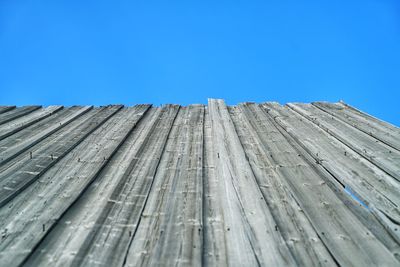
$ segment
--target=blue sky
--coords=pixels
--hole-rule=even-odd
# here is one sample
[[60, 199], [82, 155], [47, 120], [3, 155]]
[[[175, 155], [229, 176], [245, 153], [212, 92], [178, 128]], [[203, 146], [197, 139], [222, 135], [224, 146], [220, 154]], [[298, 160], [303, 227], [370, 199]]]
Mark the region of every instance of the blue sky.
[[66, 105], [123, 103], [129, 105], [137, 103], [176, 103], [185, 105], [192, 103], [206, 103], [208, 97], [223, 98], [230, 104], [246, 101], [310, 102], [319, 100], [332, 101], [342, 100], [387, 121], [400, 126], [400, 1], [394, 0], [327, 1], [321, 0], [263, 1], [83, 1], [1, 0], [0, 5], [0, 104], [62, 104]]

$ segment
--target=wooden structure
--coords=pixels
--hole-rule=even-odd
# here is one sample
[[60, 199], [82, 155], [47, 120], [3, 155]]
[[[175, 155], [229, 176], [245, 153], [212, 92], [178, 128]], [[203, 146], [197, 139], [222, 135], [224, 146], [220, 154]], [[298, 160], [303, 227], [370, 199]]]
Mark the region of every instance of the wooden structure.
[[366, 114], [344, 103], [295, 103], [282, 106], [276, 103], [246, 103], [227, 107], [222, 100], [210, 99], [208, 105], [165, 105], [157, 108], [150, 105], [89, 107], [74, 106], [66, 108], [59, 106], [0, 107], [0, 266], [257, 266], [400, 266], [400, 129]]

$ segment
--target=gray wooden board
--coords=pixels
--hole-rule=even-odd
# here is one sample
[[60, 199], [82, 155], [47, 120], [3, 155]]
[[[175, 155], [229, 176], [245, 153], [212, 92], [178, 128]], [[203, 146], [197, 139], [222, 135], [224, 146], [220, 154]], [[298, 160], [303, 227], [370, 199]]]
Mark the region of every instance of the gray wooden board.
[[[368, 208], [366, 208], [354, 194], [350, 194], [344, 187], [342, 183], [321, 165], [312, 156], [301, 144], [301, 143], [294, 138], [277, 123], [272, 118], [267, 116], [274, 125], [275, 129], [284, 136], [287, 142], [299, 153], [298, 156], [304, 159], [307, 164], [315, 170], [331, 189], [335, 194], [358, 219], [366, 227], [378, 238], [380, 242], [390, 250], [397, 259], [400, 259], [400, 246], [398, 240], [386, 229], [387, 225], [381, 223], [381, 220]], [[275, 132], [273, 127], [272, 131]], [[270, 129], [267, 133], [271, 132]]]
[[400, 221], [399, 204], [400, 198], [398, 181], [393, 178], [349, 148], [345, 145], [308, 120], [287, 107], [284, 107], [274, 103], [267, 103], [262, 106], [274, 119], [279, 124], [301, 144], [309, 154], [313, 156], [317, 163], [324, 167], [327, 170], [347, 188], [351, 191], [373, 210], [377, 209], [381, 213], [376, 213], [377, 217], [383, 215], [391, 219], [382, 221], [399, 241], [400, 240], [396, 222]]
[[0, 106], [0, 114], [4, 113], [16, 108], [16, 106]]
[[[292, 233], [287, 242], [301, 242], [301, 233], [311, 237], [311, 242], [320, 238], [338, 263], [345, 266], [350, 265], [364, 266], [371, 263], [378, 265], [395, 265], [397, 261], [388, 249], [381, 244], [377, 240], [353, 214], [348, 210], [344, 204], [330, 188], [317, 171], [300, 157], [298, 153], [276, 129], [271, 121], [266, 118], [262, 110], [255, 105], [239, 105], [237, 128], [248, 128], [247, 132], [239, 137], [247, 139], [253, 134], [254, 141], [251, 145], [252, 149], [248, 149], [249, 155], [249, 162], [253, 163], [255, 172], [264, 185], [270, 186], [264, 195], [271, 200], [275, 210], [279, 209], [279, 203], [283, 202], [286, 207], [281, 207], [280, 211], [289, 212], [277, 227], [288, 232], [288, 221], [292, 220], [295, 226], [300, 227], [301, 231], [297, 230], [297, 235]], [[304, 252], [312, 245], [304, 244], [303, 249], [297, 252], [300, 265], [321, 264], [327, 259], [334, 264], [324, 248], [320, 247], [310, 255]], [[316, 230], [315, 232], [304, 217], [294, 216], [294, 208], [291, 213], [289, 206], [298, 209], [296, 202], [300, 203], [301, 211], [304, 212]], [[279, 188], [289, 187], [290, 191], [272, 200], [270, 196], [279, 192]], [[310, 257], [317, 255], [321, 257], [312, 262]], [[390, 258], [383, 259], [378, 255], [385, 255]], [[265, 181], [266, 176], [275, 181]], [[255, 147], [258, 141], [259, 152]], [[275, 218], [279, 218], [281, 214], [276, 214]], [[254, 157], [258, 155], [258, 160]], [[276, 188], [272, 188], [274, 183]], [[290, 197], [294, 197], [295, 201]], [[309, 233], [305, 233], [308, 229]]]
[[[84, 251], [89, 251], [91, 246], [96, 244], [90, 241], [101, 228], [104, 222], [107, 218], [107, 212], [113, 203], [111, 196], [114, 192], [120, 192], [129, 177], [128, 175], [137, 163], [140, 157], [143, 157], [146, 146], [154, 145], [154, 139], [149, 139], [156, 134], [161, 136], [161, 132], [152, 134], [157, 124], [161, 122], [160, 119], [165, 119], [162, 115], [161, 109], [155, 108], [151, 108], [144, 116], [132, 133], [99, 175], [97, 179], [92, 183], [88, 189], [67, 212], [26, 262], [26, 265], [41, 265], [62, 264], [66, 266], [77, 265], [77, 263], [85, 260], [88, 256]], [[86, 259], [86, 264], [93, 265], [97, 262], [95, 258]]]
[[[81, 265], [86, 266], [98, 265], [101, 260], [105, 266], [112, 266], [122, 264], [142, 211], [147, 195], [146, 191], [151, 185], [151, 177], [154, 173], [170, 130], [178, 109], [178, 106], [166, 106], [162, 110], [156, 109], [151, 110], [127, 139], [110, 163], [99, 175], [98, 179], [64, 216], [65, 217], [50, 235], [40, 245], [44, 248], [36, 251], [26, 263], [28, 265], [33, 264], [57, 262], [73, 266]], [[104, 253], [104, 246], [112, 248], [108, 253]], [[97, 208], [93, 209], [90, 204], [95, 202]], [[135, 208], [132, 214], [128, 211]], [[135, 200], [140, 202], [135, 206]], [[75, 235], [76, 231], [80, 235]]]
[[[220, 218], [223, 222], [222, 234], [224, 234], [223, 241], [226, 243], [221, 246], [226, 250], [222, 252], [214, 251], [207, 252], [212, 255], [225, 254], [226, 262], [221, 264], [228, 264], [234, 266], [275, 265], [296, 265], [295, 261], [280, 233], [275, 230], [276, 223], [265, 201], [248, 162], [245, 155], [224, 102], [220, 100], [209, 100], [209, 113], [211, 124], [211, 148], [214, 155], [214, 173], [219, 179], [215, 192], [209, 192], [216, 195], [217, 200], [214, 204], [220, 207], [210, 207], [213, 209], [217, 209], [222, 213]], [[207, 177], [206, 179], [215, 179], [215, 177]], [[219, 243], [214, 248], [218, 250]], [[207, 229], [213, 230], [208, 225]]]
[[314, 103], [310, 105], [298, 104], [284, 107], [276, 103], [244, 103], [228, 108], [222, 100], [210, 99], [207, 105], [166, 105], [159, 107], [140, 105], [130, 108], [119, 106], [62, 108], [58, 106], [28, 108], [0, 107], [0, 117], [8, 121], [0, 125], [0, 204], [0, 266], [293, 266], [400, 266], [400, 185], [397, 179], [399, 128], [379, 120], [343, 103]]
[[396, 149], [400, 151], [400, 130], [396, 127], [389, 124], [383, 122], [356, 110], [348, 105], [341, 103], [314, 102], [313, 105], [328, 113], [360, 130]]
[[[73, 265], [80, 265], [85, 266], [96, 265], [98, 261], [102, 262], [107, 266], [117, 266], [124, 263], [126, 255], [139, 222], [151, 188], [157, 168], [173, 123], [179, 110], [179, 106], [168, 105], [163, 108], [161, 116], [157, 118], [157, 123], [151, 127], [149, 136], [140, 147], [133, 163], [123, 174], [123, 180], [114, 189], [109, 197], [106, 207], [102, 210], [100, 218], [96, 223], [101, 226], [90, 235], [86, 241], [86, 247], [80, 250], [77, 258], [74, 260]], [[102, 250], [104, 246], [111, 248], [106, 251]]]
[[[52, 116], [47, 120], [43, 121], [44, 125], [40, 122], [29, 127], [0, 141], [0, 170], [2, 171], [10, 165], [10, 161], [19, 162], [20, 160], [16, 159], [18, 156], [23, 157], [30, 157], [30, 153], [31, 151], [33, 155], [32, 147], [45, 140], [49, 140], [52, 134], [58, 132], [56, 131], [62, 132], [62, 128], [66, 126], [70, 128], [69, 124], [77, 119], [79, 121], [85, 117], [80, 117], [93, 108], [91, 107], [81, 107], [79, 108], [74, 108], [64, 113], [60, 113], [59, 116]], [[28, 153], [29, 155], [20, 155], [26, 151], [32, 149]], [[40, 130], [39, 132], [37, 126], [41, 126]]]
[[64, 117], [68, 117], [71, 113], [77, 112], [78, 114], [82, 113], [81, 109], [87, 109], [85, 108], [75, 106], [70, 108], [65, 108], [54, 114], [53, 115], [26, 127], [17, 132], [11, 134], [11, 136], [7, 136], [0, 141], [0, 154], [4, 153], [4, 151], [14, 146], [16, 146], [23, 142], [26, 143], [26, 139], [30, 139], [34, 136], [43, 136], [43, 131], [46, 130], [54, 125], [60, 125], [60, 123]]
[[201, 266], [202, 254], [202, 157], [204, 107], [200, 105], [192, 105], [181, 109], [176, 119], [157, 170], [149, 196], [138, 227], [127, 255], [126, 266], [158, 266], [162, 265], [169, 266]]
[[144, 109], [129, 108], [117, 113], [94, 132], [84, 141], [45, 173], [40, 179], [14, 198], [5, 206], [0, 209], [0, 229], [4, 230], [0, 246], [0, 266], [18, 266], [29, 256], [40, 241], [71, 205], [81, 195], [83, 191], [93, 180], [120, 146], [126, 137], [133, 130]]
[[214, 157], [218, 157], [213, 151], [212, 136], [211, 123], [208, 106], [205, 110], [204, 126], [203, 157], [203, 261], [203, 265], [208, 266], [229, 266], [229, 260], [227, 257], [227, 246], [225, 238], [225, 234], [228, 230], [223, 219], [222, 203], [219, 199], [223, 196], [218, 192], [219, 186], [222, 182], [215, 172], [215, 162]]
[[63, 106], [47, 106], [49, 107], [39, 109], [33, 112], [4, 124], [0, 125], [0, 140], [1, 140], [35, 123], [52, 115], [63, 108]]
[[68, 125], [68, 130], [64, 129], [53, 134], [51, 140], [45, 139], [42, 143], [36, 144], [37, 148], [33, 147], [25, 158], [20, 160], [5, 170], [0, 174], [0, 207], [4, 205], [20, 192], [26, 188], [29, 184], [33, 182], [52, 166], [66, 155], [76, 146], [118, 111], [122, 107], [118, 106], [114, 106], [107, 108], [101, 108], [91, 116], [79, 124], [72, 123]]
[[395, 178], [400, 181], [400, 151], [396, 150], [384, 143], [348, 124], [325, 112], [310, 104], [298, 103], [289, 103], [288, 106], [314, 123], [342, 142], [355, 151], [360, 155], [374, 164]]
[[[152, 133], [147, 141], [153, 145], [145, 146], [141, 149], [142, 154], [138, 155], [138, 162], [127, 171], [126, 176], [126, 181], [113, 191], [108, 208], [105, 212], [108, 216], [107, 220], [101, 228], [92, 239], [95, 244], [106, 245], [113, 248], [106, 253], [97, 247], [92, 246], [88, 253], [89, 257], [83, 262], [85, 266], [90, 263], [90, 259], [99, 259], [109, 265], [107, 266], [119, 265], [126, 261], [127, 252], [140, 222], [143, 216], [147, 216], [143, 212], [144, 206], [146, 205], [149, 193], [153, 183], [160, 160], [165, 148], [165, 143], [170, 134], [172, 126], [176, 118], [180, 106], [170, 106], [164, 107], [158, 122], [151, 131]], [[103, 236], [111, 235], [108, 239]]]
[[[265, 200], [269, 207], [276, 222], [275, 230], [280, 232], [289, 248], [298, 265], [302, 266], [319, 265], [335, 265], [335, 262], [323, 243], [318, 233], [314, 229], [301, 208], [288, 185], [285, 181], [286, 177], [282, 177], [282, 169], [288, 168], [298, 169], [296, 176], [303, 174], [307, 165], [299, 159], [298, 154], [294, 153], [294, 157], [290, 158], [292, 151], [285, 140], [273, 126], [261, 115], [262, 111], [252, 106], [245, 104], [240, 106], [230, 108], [231, 116], [240, 139]], [[281, 153], [286, 157], [286, 161], [284, 165], [280, 164]], [[250, 112], [254, 112], [254, 117], [250, 117]], [[323, 181], [319, 181], [320, 186], [324, 186]], [[259, 139], [268, 136], [268, 139]], [[253, 129], [254, 125], [257, 129]]]
[[42, 107], [40, 106], [23, 106], [25, 107], [14, 108], [16, 109], [11, 109], [10, 111], [3, 113], [0, 114], [0, 125], [8, 122], [23, 116], [32, 112]]
[[372, 122], [386, 130], [387, 132], [391, 132], [394, 134], [400, 134], [400, 129], [399, 127], [382, 120], [379, 119], [356, 108], [342, 101], [339, 103], [344, 106], [345, 106], [349, 113], [351, 113], [354, 115], [359, 116], [363, 118], [372, 124]]

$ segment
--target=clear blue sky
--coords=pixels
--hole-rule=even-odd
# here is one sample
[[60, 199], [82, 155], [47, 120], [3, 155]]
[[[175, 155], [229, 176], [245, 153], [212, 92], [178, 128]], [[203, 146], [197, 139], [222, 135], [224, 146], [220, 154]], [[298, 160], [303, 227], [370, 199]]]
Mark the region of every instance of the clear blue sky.
[[340, 99], [387, 121], [400, 126], [400, 0], [353, 0], [231, 1], [83, 1], [1, 0], [0, 5], [0, 104], [62, 104], [66, 105], [81, 104], [99, 105], [113, 103], [133, 104], [137, 103], [174, 104], [206, 103], [208, 97], [223, 98], [230, 104], [246, 101], [310, 102], [319, 100], [336, 101]]

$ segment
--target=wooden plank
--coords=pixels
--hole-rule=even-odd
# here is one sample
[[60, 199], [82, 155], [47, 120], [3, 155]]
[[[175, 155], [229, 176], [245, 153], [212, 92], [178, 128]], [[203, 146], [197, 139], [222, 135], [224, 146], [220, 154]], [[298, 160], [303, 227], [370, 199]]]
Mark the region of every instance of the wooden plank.
[[[386, 248], [390, 250], [397, 260], [400, 260], [400, 243], [392, 234], [387, 231], [386, 224], [382, 224], [380, 218], [373, 212], [371, 212], [371, 208], [366, 207], [354, 194], [350, 194], [343, 184], [326, 169], [306, 150], [302, 144], [297, 141], [282, 127], [271, 118], [267, 116], [274, 126], [282, 136], [284, 136], [286, 140], [298, 153], [299, 157], [303, 158], [307, 164], [315, 170], [336, 195], [367, 229], [373, 233]], [[275, 132], [274, 127], [266, 133]], [[269, 112], [277, 116], [273, 109]]]
[[[204, 211], [206, 216], [204, 220], [205, 228], [205, 243], [213, 241], [217, 244], [205, 245], [205, 265], [211, 264], [239, 266], [272, 265], [270, 266], [295, 265], [295, 261], [280, 233], [275, 230], [276, 223], [265, 201], [250, 167], [233, 125], [226, 107], [223, 101], [209, 99], [209, 110], [211, 125], [211, 138], [206, 138], [206, 142], [211, 142], [205, 149], [210, 149], [214, 156], [213, 166], [215, 170], [206, 174], [215, 174], [215, 177], [205, 177], [211, 184], [208, 188], [212, 190], [206, 193], [213, 196], [207, 205], [208, 210]], [[214, 220], [218, 220], [214, 225]]]
[[[327, 190], [318, 188], [327, 186], [299, 155], [266, 117], [257, 105], [246, 103], [230, 108], [230, 113], [239, 137], [264, 198], [276, 223], [275, 230], [281, 233], [298, 266], [336, 265], [335, 261], [320, 238], [320, 230], [317, 232], [305, 214], [304, 209], [319, 209], [322, 201], [328, 201], [317, 196], [314, 203], [307, 203], [304, 208], [296, 201], [304, 201], [303, 193], [297, 197], [289, 186], [294, 183], [302, 188], [305, 179], [320, 194]], [[333, 244], [335, 249], [336, 245], [342, 246], [343, 240], [337, 238], [338, 244]], [[289, 184], [286, 180], [291, 180], [295, 175], [297, 179]], [[317, 225], [322, 222], [326, 225], [326, 221], [316, 220]], [[324, 198], [332, 198], [331, 193]], [[331, 230], [330, 226], [322, 228]], [[326, 239], [328, 237], [322, 234], [322, 238]], [[342, 258], [343, 251], [339, 251]], [[333, 197], [334, 203], [338, 201]]]
[[0, 174], [0, 207], [4, 206], [8, 202], [32, 183], [67, 154], [84, 140], [88, 136], [123, 107], [121, 106], [114, 106], [101, 108], [86, 120], [78, 124], [69, 124], [69, 128], [54, 134], [51, 140], [45, 139], [43, 142], [36, 145], [23, 160], [19, 160]]
[[40, 106], [23, 106], [25, 107], [14, 108], [16, 109], [11, 109], [10, 111], [3, 113], [0, 114], [0, 125], [8, 122], [23, 116], [32, 112], [42, 107]]
[[[156, 126], [161, 123], [161, 119], [166, 119], [166, 113], [157, 108], [151, 108], [143, 117], [109, 163], [105, 167], [96, 180], [90, 185], [86, 191], [67, 211], [61, 218], [58, 223], [48, 234], [25, 262], [26, 266], [55, 265], [76, 266], [79, 261], [83, 261], [87, 255], [85, 252], [90, 250], [90, 247], [96, 245], [92, 240], [94, 233], [100, 230], [107, 217], [107, 211], [110, 207], [110, 198], [114, 191], [121, 190], [127, 181], [130, 172], [138, 163], [140, 158], [146, 156], [145, 151], [150, 149], [150, 145], [155, 145], [155, 139], [150, 139], [156, 135], [162, 137], [162, 131], [155, 132]], [[86, 262], [90, 265], [96, 265], [97, 259], [91, 259]]]
[[220, 178], [216, 176], [215, 169], [215, 161], [214, 157], [218, 157], [218, 156], [213, 149], [211, 123], [208, 106], [205, 110], [204, 125], [203, 164], [203, 260], [202, 262], [204, 266], [228, 266], [227, 250], [228, 250], [225, 238], [225, 233], [228, 229], [226, 228], [223, 216], [222, 204], [220, 198], [224, 199], [219, 192], [219, 185], [224, 182]]
[[90, 232], [72, 263], [72, 266], [91, 266], [96, 265], [101, 262], [108, 266], [120, 266], [124, 263], [126, 256], [128, 250], [139, 222], [151, 188], [157, 168], [173, 123], [180, 107], [176, 105], [168, 105], [163, 107], [162, 113], [157, 122], [152, 128], [149, 136], [140, 148], [138, 157], [125, 172], [121, 181], [109, 196], [106, 207], [102, 210], [100, 215], [96, 222], [99, 227]]
[[[99, 186], [89, 188], [88, 193], [78, 200], [74, 206], [70, 208], [60, 226], [46, 238], [28, 261], [27, 265], [36, 263], [51, 262], [60, 259], [63, 264], [75, 266], [81, 265], [86, 266], [96, 265], [100, 260], [111, 266], [122, 264], [139, 220], [151, 185], [153, 176], [155, 172], [179, 106], [167, 105], [162, 110], [155, 112], [148, 124], [140, 130], [140, 123], [138, 129], [140, 136], [121, 146], [121, 154], [123, 158], [118, 157], [110, 163], [110, 167], [106, 167], [103, 172], [99, 174]], [[92, 202], [97, 203], [98, 210], [90, 208]], [[119, 168], [112, 167], [113, 164], [121, 164]], [[111, 186], [107, 187], [110, 181], [114, 181]], [[55, 256], [62, 254], [61, 259]], [[78, 236], [73, 232], [79, 232]], [[61, 246], [54, 245], [55, 242]]]
[[[309, 121], [287, 107], [283, 107], [275, 103], [264, 103], [261, 107], [282, 127], [314, 158], [315, 162], [323, 167], [337, 179], [347, 189], [352, 191], [377, 217], [397, 240], [400, 242], [400, 237], [397, 230], [397, 224], [395, 222], [400, 220], [399, 201], [399, 183], [393, 179], [389, 184], [391, 177], [371, 163], [363, 158], [314, 124]], [[392, 221], [386, 219], [390, 217]]]
[[[298, 264], [302, 266], [327, 264], [324, 259], [334, 265], [334, 262], [322, 244], [314, 243], [321, 239], [338, 264], [344, 266], [364, 266], [369, 264], [380, 265], [395, 265], [399, 263], [392, 254], [357, 218], [345, 205], [337, 195], [337, 192], [332, 190], [318, 171], [306, 161], [278, 130], [271, 119], [255, 104], [243, 104], [231, 110], [235, 114], [233, 118], [240, 132], [240, 138], [247, 143], [245, 147], [249, 160], [260, 185], [264, 189], [266, 201], [271, 205], [278, 228], [284, 236], [291, 235], [288, 241], [295, 240], [297, 247], [292, 247], [297, 253]], [[312, 246], [317, 249], [311, 251]], [[301, 245], [302, 239], [306, 242]]]
[[11, 200], [7, 205], [0, 209], [0, 229], [3, 229], [3, 237], [0, 243], [0, 261], [2, 266], [19, 266], [31, 254], [41, 241], [73, 203], [84, 193], [86, 189], [102, 170], [133, 130], [146, 109], [134, 107], [122, 110], [109, 119], [78, 146], [43, 175], [38, 182], [33, 184], [22, 193]]
[[2, 125], [0, 125], [0, 140], [1, 140], [27, 127], [54, 114], [63, 108], [63, 106], [48, 106], [48, 107], [40, 109], [19, 118], [9, 122]]
[[347, 124], [310, 104], [298, 103], [289, 103], [288, 106], [318, 126], [355, 151], [361, 156], [380, 168], [394, 178], [400, 181], [400, 151], [396, 150], [382, 142]]
[[171, 131], [171, 135], [166, 145], [165, 151], [161, 159], [143, 214], [129, 250], [125, 266], [200, 266], [202, 261], [202, 160], [204, 107], [200, 105], [191, 105], [181, 109]]
[[16, 108], [16, 106], [0, 106], [0, 114], [4, 113]]
[[4, 171], [8, 167], [6, 164], [19, 156], [26, 151], [44, 140], [67, 125], [80, 117], [93, 108], [90, 106], [86, 107], [79, 107], [73, 108], [64, 112], [60, 112], [59, 116], [49, 117], [41, 123], [35, 124], [5, 139], [0, 141], [0, 171]]
[[396, 127], [380, 120], [372, 117], [347, 105], [343, 103], [314, 102], [313, 105], [326, 112], [332, 115], [346, 123], [360, 130], [395, 149], [400, 150], [400, 130]]
[[385, 121], [383, 121], [377, 118], [358, 109], [342, 101], [340, 101], [341, 105], [345, 106], [349, 111], [362, 117], [371, 122], [373, 122], [385, 128], [389, 131], [391, 131], [396, 134], [400, 134], [400, 128]]
[[[250, 102], [227, 108], [222, 100], [209, 100], [209, 106], [193, 105], [186, 107], [167, 105], [160, 108], [139, 105], [132, 108], [111, 107], [75, 107], [63, 109], [49, 116], [41, 108], [1, 125], [0, 133], [12, 133], [0, 140], [0, 205], [0, 234], [0, 266], [138, 266], [142, 265], [227, 266], [370, 266], [400, 266], [400, 183], [364, 155], [360, 155], [360, 149], [368, 149], [379, 161], [384, 148], [396, 149], [387, 140], [394, 140], [395, 128], [375, 121], [342, 104], [345, 116], [352, 116], [358, 127], [315, 105], [297, 105], [305, 115], [274, 103], [259, 105]], [[361, 130], [372, 124], [373, 135]]]
[[84, 108], [84, 107], [73, 106], [75, 107], [65, 108], [48, 117], [17, 132], [10, 136], [6, 137], [2, 140], [0, 140], [0, 155], [6, 150], [14, 146], [16, 146], [23, 142], [27, 139], [29, 139], [43, 131], [55, 125], [59, 125], [62, 119], [69, 116], [73, 113], [78, 111]]

